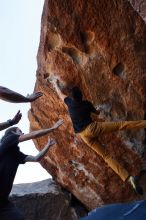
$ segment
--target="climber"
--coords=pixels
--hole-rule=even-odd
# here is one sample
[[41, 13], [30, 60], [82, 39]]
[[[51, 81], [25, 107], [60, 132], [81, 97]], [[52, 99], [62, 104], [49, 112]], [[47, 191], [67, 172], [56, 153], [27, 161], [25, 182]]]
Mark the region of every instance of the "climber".
[[50, 148], [50, 147], [56, 143], [54, 139], [49, 139], [48, 142], [44, 148], [36, 156], [26, 155], [24, 154], [19, 150], [18, 143], [21, 142], [43, 136], [44, 135], [58, 128], [63, 122], [63, 120], [59, 120], [50, 128], [45, 129], [32, 132], [28, 134], [23, 134], [21, 130], [17, 127], [13, 127], [6, 130], [4, 135], [1, 140], [0, 145], [0, 220], [24, 220], [24, 217], [22, 215], [9, 200], [9, 195], [12, 188], [17, 169], [19, 165], [19, 164], [23, 164], [26, 162], [35, 162], [40, 161], [41, 158], [43, 158]]
[[101, 112], [100, 111], [95, 109], [91, 102], [82, 100], [82, 94], [81, 90], [77, 87], [73, 87], [69, 92], [68, 96], [63, 92], [59, 84], [59, 80], [55, 79], [52, 81], [53, 85], [57, 92], [59, 97], [64, 101], [68, 108], [69, 114], [71, 118], [73, 126], [75, 133], [78, 133], [82, 140], [93, 150], [99, 155], [100, 155], [107, 164], [113, 169], [115, 173], [117, 173], [122, 180], [125, 181], [129, 182], [132, 186], [135, 192], [139, 194], [143, 194], [143, 191], [141, 187], [137, 185], [136, 178], [136, 177], [130, 175], [126, 169], [119, 164], [116, 160], [111, 157], [103, 145], [99, 142], [98, 137], [99, 136], [106, 133], [123, 130], [134, 129], [146, 128], [146, 122], [145, 120], [137, 121], [130, 121], [108, 122], [101, 122], [93, 121], [91, 117], [91, 112], [97, 115]]

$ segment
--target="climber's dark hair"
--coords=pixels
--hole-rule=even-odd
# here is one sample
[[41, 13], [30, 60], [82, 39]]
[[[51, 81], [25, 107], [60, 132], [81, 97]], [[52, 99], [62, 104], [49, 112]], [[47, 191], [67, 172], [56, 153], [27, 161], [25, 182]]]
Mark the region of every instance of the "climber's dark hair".
[[5, 132], [4, 135], [1, 139], [1, 142], [6, 138], [11, 135], [12, 135], [14, 131], [15, 133], [18, 127], [10, 127], [12, 128], [8, 128]]
[[83, 96], [81, 91], [79, 87], [77, 86], [76, 86], [70, 89], [70, 95], [74, 100], [78, 102], [82, 101], [82, 96]]

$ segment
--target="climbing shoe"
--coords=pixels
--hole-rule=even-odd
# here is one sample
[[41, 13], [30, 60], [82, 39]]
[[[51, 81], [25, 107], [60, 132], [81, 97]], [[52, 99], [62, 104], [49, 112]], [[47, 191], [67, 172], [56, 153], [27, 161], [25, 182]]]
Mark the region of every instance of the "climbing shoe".
[[128, 179], [128, 181], [131, 185], [134, 190], [137, 194], [143, 195], [143, 191], [142, 187], [138, 186], [136, 182], [136, 177], [130, 176]]

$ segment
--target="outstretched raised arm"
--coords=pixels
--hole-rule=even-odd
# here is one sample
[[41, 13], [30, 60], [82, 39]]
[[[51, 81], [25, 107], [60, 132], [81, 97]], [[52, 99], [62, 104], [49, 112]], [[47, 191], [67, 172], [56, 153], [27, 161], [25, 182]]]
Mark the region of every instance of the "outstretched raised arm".
[[5, 87], [0, 86], [0, 99], [1, 99], [8, 102], [17, 103], [30, 102], [35, 101], [35, 100], [43, 95], [41, 92], [37, 92], [27, 96], [24, 96], [20, 94]]
[[27, 141], [28, 140], [37, 138], [45, 135], [49, 133], [54, 130], [55, 130], [60, 126], [63, 124], [63, 120], [58, 120], [51, 128], [43, 129], [36, 131], [34, 131], [28, 134], [21, 135], [19, 138], [19, 142]]
[[20, 120], [22, 116], [22, 115], [19, 110], [17, 113], [13, 118], [14, 119], [10, 119], [5, 122], [0, 123], [0, 131], [5, 129], [18, 123]]
[[45, 146], [42, 151], [41, 151], [35, 156], [28, 155], [25, 159], [25, 162], [37, 162], [41, 160], [46, 154], [52, 145], [56, 144], [55, 140], [51, 139], [48, 139], [48, 142]]

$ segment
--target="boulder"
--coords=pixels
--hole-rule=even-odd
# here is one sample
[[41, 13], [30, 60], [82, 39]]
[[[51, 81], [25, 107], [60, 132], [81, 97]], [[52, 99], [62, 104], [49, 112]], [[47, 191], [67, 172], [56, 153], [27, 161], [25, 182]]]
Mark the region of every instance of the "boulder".
[[[144, 21], [133, 8], [128, 0], [92, 0], [88, 1], [80, 0], [46, 0], [44, 6], [41, 24], [41, 32], [40, 43], [37, 57], [38, 65], [36, 80], [35, 91], [40, 91], [44, 93], [43, 97], [32, 103], [29, 113], [30, 129], [35, 130], [50, 127], [60, 118], [64, 119], [64, 125], [54, 132], [49, 135], [57, 140], [57, 144], [49, 150], [48, 154], [41, 162], [42, 166], [49, 172], [58, 183], [69, 191], [85, 205], [89, 210], [103, 204], [121, 202], [127, 202], [138, 198], [133, 191], [128, 183], [122, 181], [104, 161], [93, 151], [74, 133], [70, 119], [65, 104], [59, 98], [50, 81], [55, 77], [59, 79], [63, 88], [76, 85], [80, 87], [84, 95], [84, 98], [90, 100], [96, 107], [100, 107], [101, 111], [100, 117], [107, 121], [130, 120], [141, 120], [146, 118], [146, 64], [145, 60], [146, 50], [146, 27]], [[145, 131], [143, 129], [135, 131], [120, 132], [105, 135], [99, 139], [107, 148], [110, 154], [115, 158], [128, 170], [131, 175], [138, 175], [142, 167], [142, 161], [145, 150]], [[37, 149], [41, 150], [47, 141], [47, 136], [34, 141]]]

